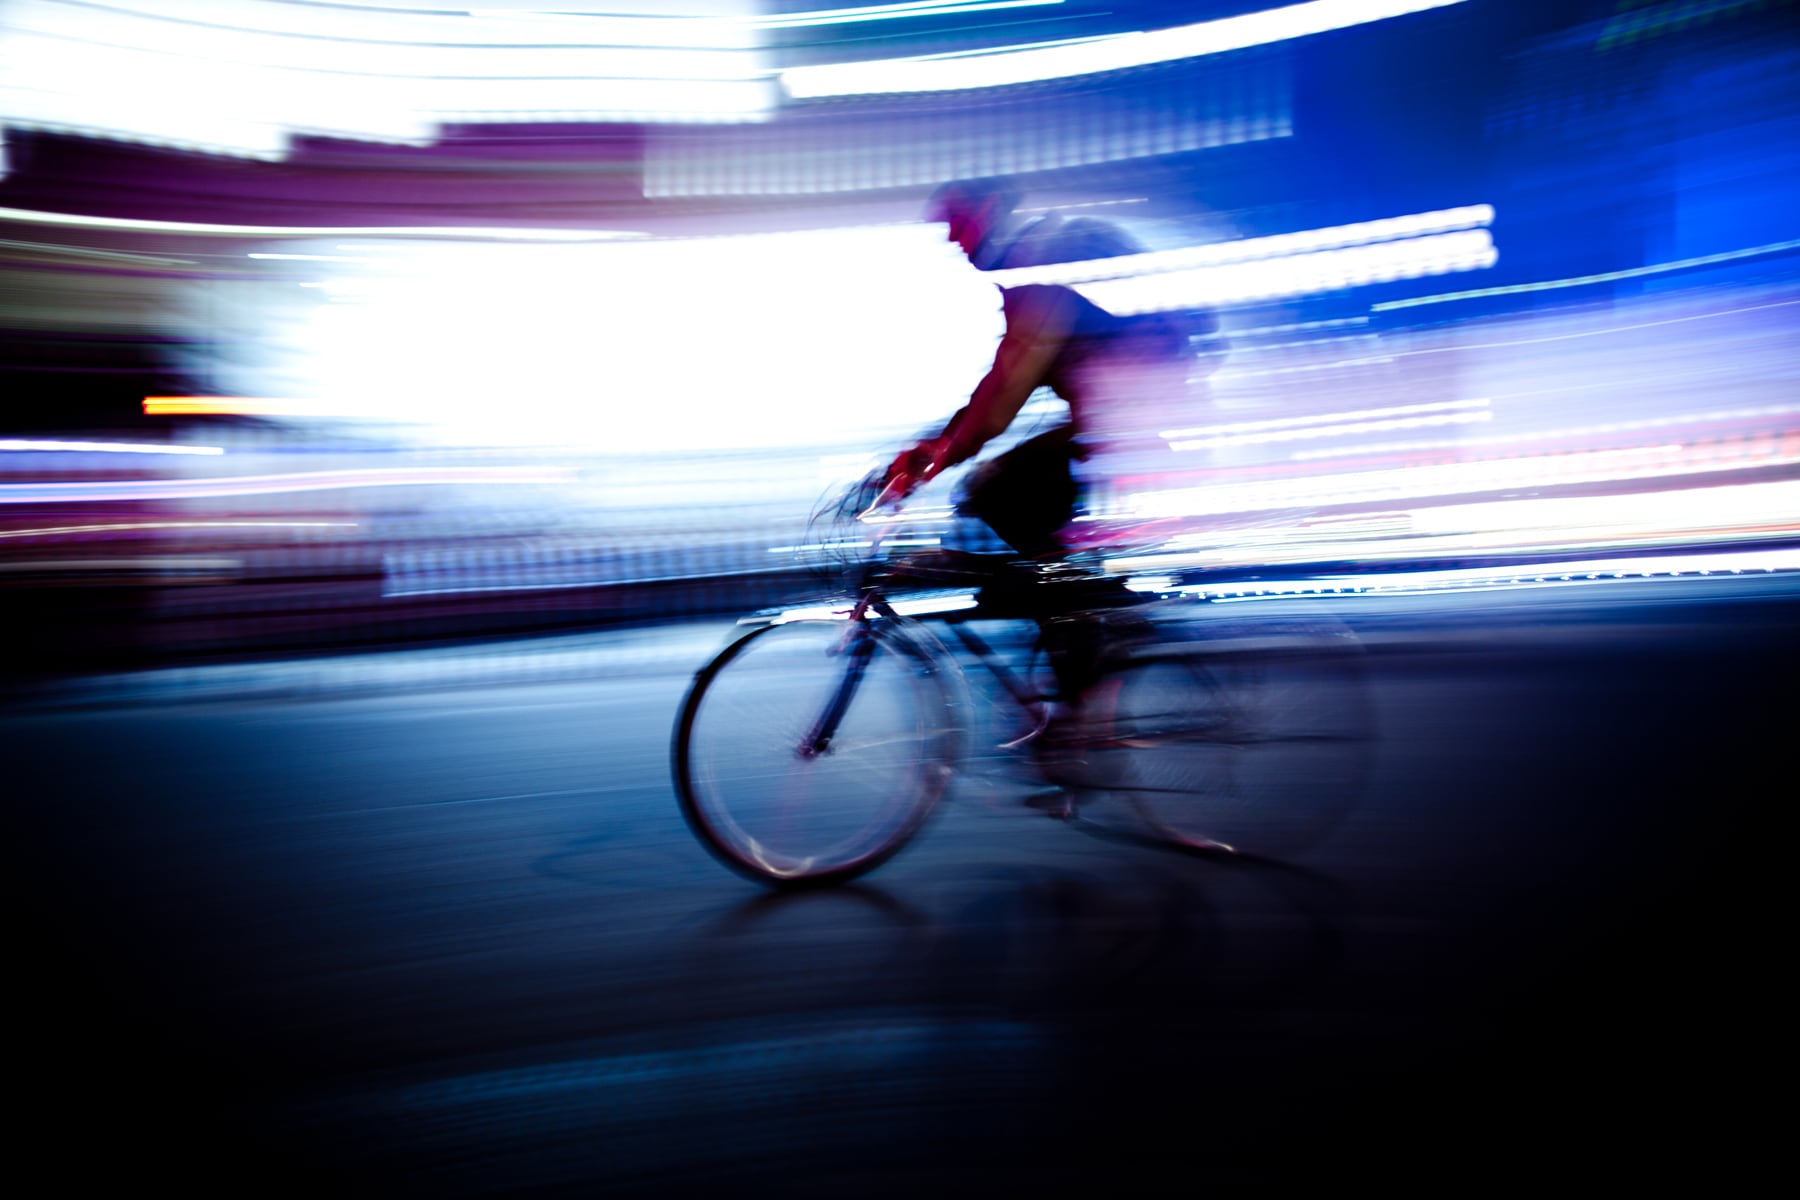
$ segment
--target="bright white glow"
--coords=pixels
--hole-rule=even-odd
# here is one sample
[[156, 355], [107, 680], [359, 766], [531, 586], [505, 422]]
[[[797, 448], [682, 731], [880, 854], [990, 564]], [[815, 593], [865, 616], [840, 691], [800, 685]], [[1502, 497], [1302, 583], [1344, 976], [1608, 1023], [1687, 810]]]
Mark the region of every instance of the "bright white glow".
[[0, 452], [24, 451], [35, 452], [80, 452], [216, 456], [224, 453], [223, 447], [175, 445], [152, 443], [127, 443], [18, 439], [0, 439]]
[[1121, 573], [1345, 562], [1413, 561], [1524, 553], [1545, 554], [1790, 540], [1800, 528], [1800, 480], [1599, 496], [1568, 496], [1538, 499], [1425, 505], [1329, 520], [1296, 519], [1286, 523], [1175, 536], [1158, 552], [1112, 557], [1107, 570]]
[[978, 601], [973, 593], [960, 593], [948, 596], [931, 596], [914, 599], [896, 600], [890, 603], [896, 614], [904, 616], [916, 616], [934, 613], [965, 610], [976, 607]]
[[210, 368], [219, 390], [251, 397], [302, 397], [290, 411], [397, 425], [424, 440], [466, 445], [557, 445], [616, 453], [737, 447], [883, 445], [942, 416], [963, 400], [988, 364], [1001, 327], [997, 294], [933, 228], [911, 224], [741, 237], [648, 240], [589, 245], [409, 244], [400, 254], [384, 242], [321, 245], [319, 253], [366, 256], [371, 263], [294, 262], [295, 281], [331, 284], [296, 297], [285, 311], [273, 300], [254, 342], [269, 355], [264, 363], [226, 362]]
[[1212, 267], [1204, 267], [1133, 278], [1112, 279], [1076, 285], [1076, 290], [1101, 308], [1118, 315], [1252, 303], [1492, 266], [1498, 257], [1486, 229], [1451, 233]]
[[[959, 592], [892, 600], [891, 605], [896, 613], [903, 616], [916, 616], [971, 609], [979, 603], [973, 593]], [[769, 620], [771, 624], [780, 624], [803, 620], [845, 620], [850, 614], [853, 608], [848, 603], [838, 606], [823, 605], [784, 610]]]
[[336, 262], [365, 262], [372, 261], [364, 257], [339, 255], [262, 252], [253, 252], [246, 255], [249, 259], [262, 260]]
[[453, 11], [284, 3], [279, 0], [115, 0], [103, 7], [64, 0], [13, 0], [0, 11], [0, 111], [7, 126], [61, 130], [276, 159], [296, 132], [414, 144], [430, 141], [443, 121], [729, 121], [762, 119], [772, 110], [776, 92], [746, 3], [738, 13], [699, 19], [657, 9], [634, 15], [545, 14], [552, 20], [522, 23], [513, 18]]
[[780, 75], [783, 88], [794, 98], [939, 91], [1002, 86], [1132, 68], [1263, 45], [1445, 6], [1460, 0], [1313, 0], [1282, 8], [1152, 32], [1139, 32], [1052, 46], [1020, 47], [964, 55], [902, 59], [791, 68]]
[[1128, 509], [1134, 516], [1159, 517], [1211, 515], [1467, 495], [1520, 488], [1653, 479], [1702, 472], [1723, 472], [1800, 464], [1800, 446], [1772, 447], [1764, 454], [1721, 460], [1708, 447], [1673, 444], [1516, 457], [1507, 459], [1408, 467], [1140, 493], [1133, 497]]
[[[850, 603], [845, 603], [842, 607], [816, 606], [784, 610], [769, 620], [770, 624], [781, 624], [804, 620], [845, 620], [852, 610]], [[740, 624], [761, 623], [761, 618], [745, 618]]]
[[[295, 226], [269, 226], [101, 217], [36, 210], [0, 207], [0, 221], [67, 227], [182, 234], [254, 237], [363, 237], [437, 239], [461, 238], [505, 242], [589, 242], [629, 240], [646, 236], [636, 231], [477, 227]], [[279, 257], [271, 254], [252, 257]]]

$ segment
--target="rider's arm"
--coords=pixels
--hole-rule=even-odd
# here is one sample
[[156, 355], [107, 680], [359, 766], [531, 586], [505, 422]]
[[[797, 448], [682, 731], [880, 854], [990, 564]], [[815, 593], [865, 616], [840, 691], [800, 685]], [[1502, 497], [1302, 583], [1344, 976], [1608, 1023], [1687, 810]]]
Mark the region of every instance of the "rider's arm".
[[1005, 431], [1034, 390], [1043, 383], [1074, 326], [1074, 298], [1066, 289], [1044, 286], [1029, 286], [1007, 290], [1003, 301], [1006, 327], [992, 366], [974, 390], [968, 403], [954, 414], [941, 433], [908, 452], [925, 461], [920, 483], [975, 455], [991, 439]]

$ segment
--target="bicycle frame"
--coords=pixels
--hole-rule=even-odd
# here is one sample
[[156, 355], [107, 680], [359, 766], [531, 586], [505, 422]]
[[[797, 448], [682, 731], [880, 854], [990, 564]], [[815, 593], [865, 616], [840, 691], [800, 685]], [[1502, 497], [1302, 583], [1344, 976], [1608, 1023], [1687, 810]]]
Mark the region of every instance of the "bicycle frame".
[[[1023, 572], [1013, 558], [939, 549], [887, 561], [880, 551], [899, 523], [864, 510], [856, 515], [879, 526], [872, 537], [826, 544], [875, 550], [849, 567], [839, 599], [760, 614], [698, 673], [678, 716], [673, 749], [677, 794], [691, 829], [722, 862], [750, 878], [782, 887], [841, 882], [883, 863], [915, 834], [969, 760], [973, 734], [994, 750], [1030, 749], [1030, 766], [1063, 802], [1056, 814], [1072, 820], [1078, 803], [1122, 798], [1111, 807], [1165, 843], [1213, 853], [1243, 842], [1263, 851], [1326, 831], [1364, 774], [1369, 726], [1360, 658], [1353, 635], [1309, 621], [1225, 620], [1198, 637], [1188, 622], [1198, 598], [1131, 593], [1074, 563], [1044, 564]], [[990, 674], [1025, 723], [988, 724], [971, 703], [969, 658]], [[1092, 693], [1056, 659], [1056, 684], [1039, 672], [1040, 654], [1056, 654], [1055, 625], [1076, 622], [1077, 678], [1106, 681]], [[1036, 625], [1029, 652], [991, 643], [976, 626], [984, 620]], [[1057, 702], [1065, 685], [1085, 688], [1063, 722]]]

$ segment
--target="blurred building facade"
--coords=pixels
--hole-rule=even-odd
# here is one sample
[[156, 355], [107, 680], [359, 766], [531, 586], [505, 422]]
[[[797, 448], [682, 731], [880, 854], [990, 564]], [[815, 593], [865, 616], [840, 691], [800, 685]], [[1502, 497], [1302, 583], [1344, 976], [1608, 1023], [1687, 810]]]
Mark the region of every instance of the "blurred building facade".
[[[297, 107], [329, 63], [294, 57], [324, 13], [250, 1], [207, 10], [149, 0], [107, 17], [41, 0], [0, 9], [12, 52], [54, 46], [125, 83], [108, 108], [93, 96], [60, 110], [16, 67], [0, 93], [0, 586], [33, 619], [105, 653], [207, 653], [749, 607], [812, 585], [783, 550], [821, 493], [947, 411], [973, 382], [997, 328], [986, 288], [963, 278], [944, 302], [897, 293], [897, 266], [917, 261], [923, 286], [953, 279], [929, 232], [904, 233], [931, 187], [952, 177], [1018, 177], [1031, 203], [1124, 221], [1156, 251], [1242, 242], [1486, 205], [1496, 252], [1476, 271], [1415, 267], [1227, 301], [1232, 349], [1204, 429], [1484, 399], [1500, 355], [1471, 359], [1456, 322], [1526, 318], [1547, 305], [1674, 303], [1703, 282], [1783, 303], [1800, 237], [1800, 38], [1782, 0], [1327, 6], [1341, 27], [1219, 51], [996, 86], [862, 93], [840, 83], [888, 61], [967, 62], [974, 51], [1113, 43], [1259, 11], [1250, 3], [967, 5], [913, 19], [821, 22], [801, 3], [688, 5], [689, 16], [735, 32], [667, 64], [668, 50], [577, 6], [496, 5], [479, 29], [403, 5], [339, 6], [343, 85], [316, 112]], [[406, 341], [379, 324], [442, 278], [416, 266], [425, 247], [531, 248], [579, 274], [583, 288], [521, 318], [532, 277], [505, 268], [432, 335]], [[1783, 479], [1792, 420], [1751, 385], [1702, 414], [1710, 437], [1771, 440], [1758, 470]], [[1319, 458], [1214, 448], [1178, 488], [1315, 475]], [[1540, 412], [1485, 430], [1522, 436], [1631, 420], [1620, 400]], [[1794, 365], [1777, 347], [1790, 325], [1744, 334], [1751, 381], [1777, 397]], [[456, 34], [459, 69], [480, 77], [482, 112], [448, 91], [426, 35]], [[1477, 461], [1492, 447], [1438, 452], [1367, 450], [1381, 469]], [[765, 261], [722, 245], [790, 238], [792, 255]], [[434, 413], [473, 404], [487, 425], [434, 428]], [[894, 230], [892, 243], [833, 243], [831, 231]], [[622, 83], [662, 54], [663, 79], [636, 90]], [[405, 289], [355, 260], [407, 263]], [[363, 358], [325, 362], [361, 330]]]

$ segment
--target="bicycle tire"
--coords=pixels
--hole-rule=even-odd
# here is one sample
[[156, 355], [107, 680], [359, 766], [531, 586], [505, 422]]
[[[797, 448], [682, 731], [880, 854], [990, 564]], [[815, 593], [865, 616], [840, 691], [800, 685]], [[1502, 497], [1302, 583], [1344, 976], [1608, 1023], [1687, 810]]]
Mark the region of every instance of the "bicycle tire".
[[[1091, 696], [1082, 785], [1089, 799], [1118, 798], [1155, 837], [1191, 848], [1243, 851], [1271, 857], [1290, 855], [1314, 845], [1333, 830], [1361, 793], [1375, 746], [1363, 651], [1350, 631], [1331, 619], [1202, 621], [1157, 640], [1123, 648], [1111, 660]], [[1085, 810], [1107, 819], [1104, 805]]]
[[[732, 643], [698, 673], [680, 710], [673, 747], [675, 786], [685, 820], [700, 842], [727, 867], [759, 882], [781, 888], [814, 886], [850, 880], [887, 861], [915, 836], [946, 791], [959, 756], [958, 694], [945, 675], [951, 669], [926, 639], [891, 619], [851, 624], [842, 620], [803, 620], [757, 627]], [[835, 731], [824, 751], [809, 755], [800, 748], [836, 695], [844, 698]], [[845, 695], [843, 685], [850, 666], [847, 638], [872, 638], [861, 676]]]

